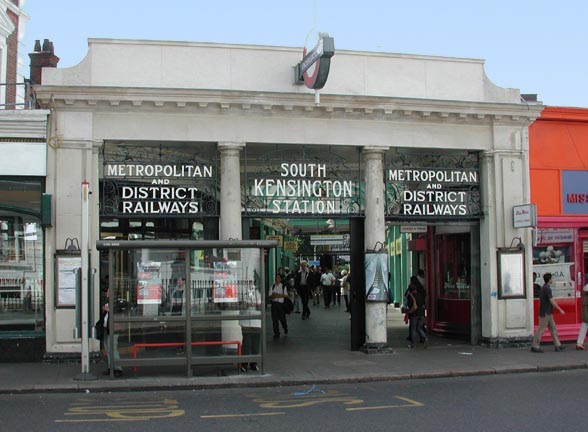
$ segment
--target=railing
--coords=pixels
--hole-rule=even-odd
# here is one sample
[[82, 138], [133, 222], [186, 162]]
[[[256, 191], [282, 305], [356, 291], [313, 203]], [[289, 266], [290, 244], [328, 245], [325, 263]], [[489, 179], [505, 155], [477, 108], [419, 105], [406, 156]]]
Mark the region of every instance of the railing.
[[[34, 109], [37, 107], [36, 95], [30, 83], [28, 82], [24, 82], [22, 83], [0, 83], [0, 91], [3, 91], [4, 95], [2, 103], [0, 103], [0, 109], [23, 109], [27, 110]], [[6, 102], [8, 89], [14, 87], [16, 88], [14, 96], [15, 102], [11, 103]], [[20, 99], [23, 102], [16, 102]], [[21, 90], [21, 94], [19, 94], [19, 90]]]

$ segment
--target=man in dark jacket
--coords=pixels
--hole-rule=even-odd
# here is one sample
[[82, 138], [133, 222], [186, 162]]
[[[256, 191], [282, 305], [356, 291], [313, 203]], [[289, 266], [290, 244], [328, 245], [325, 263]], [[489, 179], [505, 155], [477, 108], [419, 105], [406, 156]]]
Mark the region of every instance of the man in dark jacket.
[[296, 272], [295, 281], [295, 288], [301, 300], [303, 308], [302, 315], [302, 320], [308, 319], [310, 315], [310, 310], [308, 306], [309, 299], [312, 292], [312, 273], [308, 267], [308, 262], [303, 260], [300, 265], [300, 269]]

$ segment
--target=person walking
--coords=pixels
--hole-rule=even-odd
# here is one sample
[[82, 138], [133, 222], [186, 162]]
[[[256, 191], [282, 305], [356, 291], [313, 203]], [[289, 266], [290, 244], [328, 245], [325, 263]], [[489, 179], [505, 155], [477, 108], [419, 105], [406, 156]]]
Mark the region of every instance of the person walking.
[[[111, 363], [111, 343], [109, 322], [110, 318], [109, 300], [110, 298], [110, 291], [108, 288], [105, 294], [106, 300], [102, 308], [102, 314], [101, 318], [103, 331], [103, 339], [104, 349], [108, 366], [108, 369], [102, 374], [106, 375], [110, 375], [111, 368], [113, 367]], [[112, 352], [115, 362], [120, 361], [120, 354], [118, 348], [119, 333], [115, 331], [115, 332], [112, 336]], [[121, 377], [123, 373], [121, 366], [115, 366], [113, 372], [115, 377]]]
[[584, 343], [588, 329], [588, 281], [583, 288], [583, 294], [581, 302], [582, 310], [582, 322], [578, 336], [576, 346], [576, 350], [585, 350]]
[[410, 282], [407, 292], [407, 307], [409, 308], [410, 338], [409, 348], [414, 348], [416, 345], [417, 337], [418, 335], [419, 340], [424, 343], [426, 349], [428, 346], [428, 338], [424, 330], [424, 326], [426, 305], [426, 294], [424, 288], [416, 276], [412, 276]]
[[320, 279], [323, 290], [324, 305], [325, 309], [329, 309], [331, 303], [333, 299], [333, 288], [335, 280], [335, 277], [331, 271], [331, 267], [325, 267], [325, 270]]
[[342, 279], [341, 277], [340, 283], [342, 288], [344, 301], [345, 303], [345, 312], [350, 312], [350, 304], [349, 300], [350, 286], [350, 273], [348, 273], [348, 271], [344, 269], [341, 273]]
[[[260, 355], [261, 320], [257, 319], [249, 319], [247, 320], [242, 320], [238, 323], [241, 325], [242, 333], [242, 355]], [[246, 295], [244, 300], [248, 308], [242, 313], [246, 315], [257, 315], [260, 311], [262, 301], [261, 294], [257, 288], [253, 285], [249, 285]], [[251, 371], [260, 371], [256, 362], [251, 362], [248, 364], [243, 362], [240, 367], [241, 372], [247, 372], [248, 366]]]
[[312, 294], [312, 273], [308, 267], [307, 261], [303, 260], [300, 264], [300, 268], [296, 274], [295, 279], [295, 288], [302, 303], [302, 320], [307, 320], [310, 316], [310, 310], [308, 305], [310, 297]]
[[562, 315], [566, 315], [564, 311], [553, 298], [551, 287], [553, 281], [551, 273], [545, 273], [543, 276], [544, 284], [541, 288], [540, 293], [540, 298], [539, 325], [533, 339], [531, 351], [535, 353], [543, 353], [543, 351], [540, 347], [540, 340], [542, 335], [546, 328], [548, 328], [551, 334], [555, 347], [555, 351], [561, 351], [565, 348], [559, 340], [557, 330], [553, 316], [553, 309], [556, 308]]
[[285, 335], [288, 335], [288, 327], [283, 304], [284, 300], [288, 295], [287, 289], [283, 285], [281, 276], [278, 272], [275, 276], [275, 281], [270, 292], [272, 322], [273, 326], [273, 338], [279, 338], [280, 336], [279, 324], [281, 323]]

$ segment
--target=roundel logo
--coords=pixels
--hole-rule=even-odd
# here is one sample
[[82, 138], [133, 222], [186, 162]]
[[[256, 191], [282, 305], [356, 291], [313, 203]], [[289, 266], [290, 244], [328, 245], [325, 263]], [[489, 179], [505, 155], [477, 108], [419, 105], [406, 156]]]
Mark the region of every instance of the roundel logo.
[[319, 39], [317, 45], [309, 51], [305, 46], [303, 53], [303, 59], [298, 65], [300, 76], [306, 86], [312, 89], [322, 89], [326, 83], [328, 77], [330, 66], [330, 59], [334, 54], [334, 42], [332, 38], [325, 34], [319, 34]]

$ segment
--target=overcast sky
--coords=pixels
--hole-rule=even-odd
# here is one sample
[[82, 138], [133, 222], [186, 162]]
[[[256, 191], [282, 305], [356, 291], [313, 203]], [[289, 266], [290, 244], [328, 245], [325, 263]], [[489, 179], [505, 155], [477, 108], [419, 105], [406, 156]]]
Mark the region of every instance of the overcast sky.
[[343, 49], [484, 59], [486, 72], [491, 81], [500, 86], [520, 89], [522, 93], [535, 93], [545, 105], [588, 107], [588, 0], [561, 0], [557, 2], [542, 0], [424, 0], [418, 1], [374, 0], [353, 1], [343, 0], [207, 0], [103, 0], [95, 1], [73, 0], [26, 0], [24, 10], [30, 18], [25, 31], [25, 62], [28, 70], [28, 53], [32, 51], [35, 39], [50, 39], [60, 60], [58, 67], [70, 67], [80, 62], [87, 54], [87, 38], [118, 38], [270, 45], [301, 47], [319, 31], [328, 33], [334, 38], [336, 49]]

